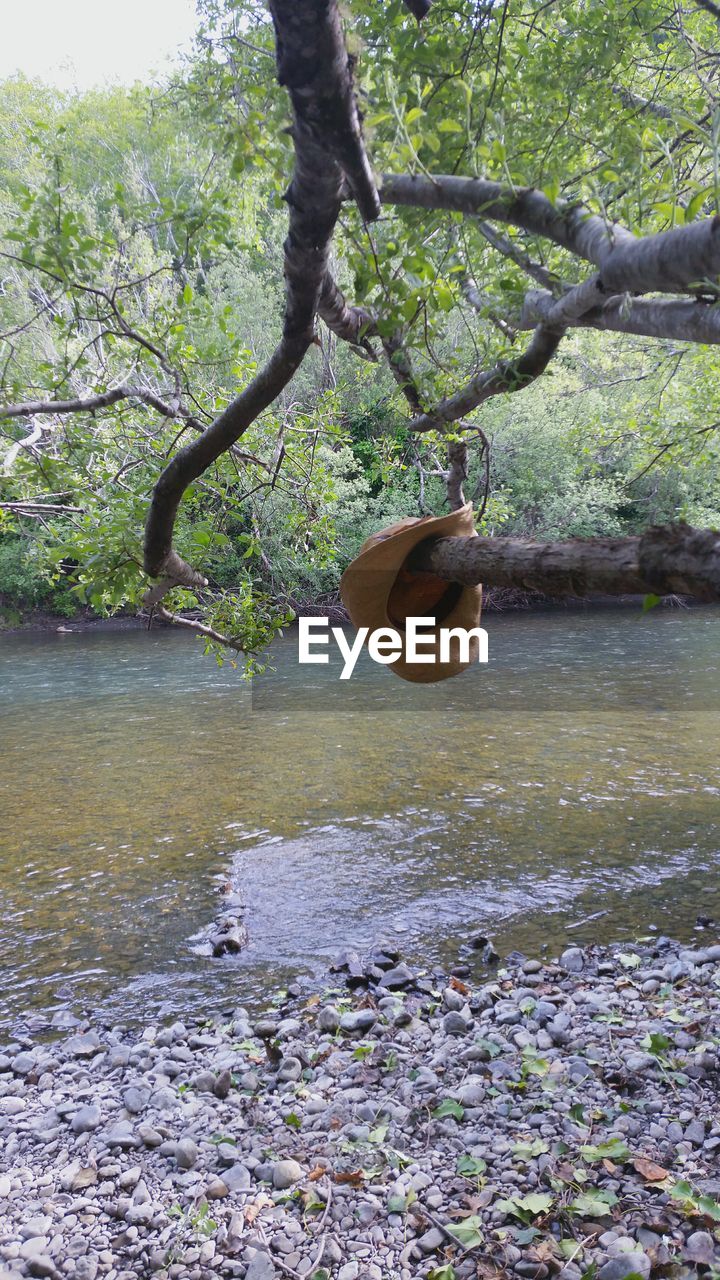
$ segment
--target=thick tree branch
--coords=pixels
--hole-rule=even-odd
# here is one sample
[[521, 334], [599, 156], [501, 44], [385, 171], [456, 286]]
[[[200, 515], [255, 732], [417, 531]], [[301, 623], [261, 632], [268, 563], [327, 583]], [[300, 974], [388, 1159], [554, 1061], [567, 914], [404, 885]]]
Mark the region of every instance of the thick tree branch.
[[403, 0], [406, 7], [419, 22], [425, 17], [431, 8], [432, 0]]
[[609, 224], [580, 205], [559, 201], [554, 205], [542, 192], [529, 188], [515, 190], [490, 181], [438, 175], [434, 176], [385, 176], [380, 194], [384, 203], [456, 211], [508, 223], [551, 240], [599, 267], [600, 286], [607, 295], [626, 291], [678, 293], [720, 276], [720, 215], [647, 237], [637, 237], [618, 224]]
[[373, 174], [364, 146], [352, 81], [351, 66], [346, 49], [337, 4], [332, 0], [269, 0], [276, 37], [278, 82], [288, 88], [292, 103], [296, 129], [300, 128], [332, 157], [346, 175], [363, 218], [370, 222], [380, 215], [380, 202]]
[[681, 524], [649, 529], [643, 536], [618, 539], [599, 538], [544, 543], [501, 537], [447, 538], [421, 543], [415, 550], [409, 567], [416, 571], [431, 572], [444, 579], [469, 585], [512, 586], [554, 595], [588, 596], [594, 594], [688, 594], [707, 601], [720, 601], [720, 532], [700, 530]]
[[597, 266], [601, 265], [615, 244], [627, 242], [635, 243], [636, 237], [619, 224], [607, 222], [583, 206], [559, 200], [554, 205], [542, 192], [532, 188], [515, 189], [493, 181], [444, 175], [429, 177], [418, 175], [384, 175], [380, 192], [382, 204], [455, 211], [515, 226], [530, 233], [547, 238]]
[[249, 385], [197, 440], [185, 447], [172, 460], [155, 485], [145, 533], [145, 569], [152, 576], [169, 578], [182, 585], [198, 577], [172, 550], [172, 536], [178, 506], [188, 485], [236, 441], [260, 413], [269, 406], [294, 375], [314, 338], [314, 321], [328, 270], [329, 246], [342, 201], [344, 173], [350, 178], [356, 195], [363, 200], [365, 216], [374, 216], [368, 180], [371, 175], [362, 149], [349, 65], [336, 5], [329, 0], [271, 0], [271, 12], [276, 29], [279, 79], [290, 88], [294, 118], [295, 170], [286, 197], [290, 212], [288, 236], [284, 245], [286, 296], [282, 339], [270, 359]]
[[[686, 341], [720, 346], [720, 304], [709, 305], [702, 302], [680, 299], [652, 299], [632, 298], [623, 293], [610, 298], [601, 306], [565, 321], [571, 326], [587, 327], [674, 341]], [[534, 290], [527, 293], [519, 323], [521, 329], [532, 329], [539, 323], [547, 323], [557, 301], [550, 293]]]

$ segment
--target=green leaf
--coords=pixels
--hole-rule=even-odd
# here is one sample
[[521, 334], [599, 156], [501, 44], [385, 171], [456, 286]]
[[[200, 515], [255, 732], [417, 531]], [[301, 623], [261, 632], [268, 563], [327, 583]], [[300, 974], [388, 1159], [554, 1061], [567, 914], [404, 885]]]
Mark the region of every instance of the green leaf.
[[476, 1158], [466, 1154], [459, 1157], [457, 1162], [456, 1169], [457, 1173], [467, 1177], [475, 1178], [485, 1172], [487, 1168], [486, 1162], [481, 1158]]
[[472, 1248], [482, 1243], [484, 1239], [481, 1220], [479, 1216], [470, 1216], [460, 1223], [452, 1225], [448, 1228], [450, 1232], [464, 1248]]
[[462, 1120], [464, 1116], [464, 1109], [460, 1103], [453, 1099], [447, 1097], [432, 1113], [435, 1118], [453, 1117], [458, 1120]]
[[603, 1216], [607, 1214], [608, 1210], [618, 1202], [618, 1198], [613, 1192], [606, 1190], [589, 1189], [573, 1200], [569, 1206], [572, 1212], [582, 1217], [593, 1217], [597, 1215]]
[[585, 1145], [580, 1148], [581, 1154], [586, 1161], [592, 1162], [609, 1159], [617, 1163], [623, 1163], [631, 1158], [631, 1153], [623, 1139], [611, 1139], [610, 1140], [596, 1145]]

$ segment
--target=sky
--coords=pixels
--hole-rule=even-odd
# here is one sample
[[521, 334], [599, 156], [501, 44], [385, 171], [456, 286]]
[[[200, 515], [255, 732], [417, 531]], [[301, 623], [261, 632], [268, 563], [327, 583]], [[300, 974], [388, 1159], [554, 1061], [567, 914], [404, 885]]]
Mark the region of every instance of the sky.
[[1, 0], [3, 35], [0, 45], [0, 79], [19, 71], [32, 78], [39, 77], [64, 89], [85, 89], [108, 83], [131, 84], [137, 79], [148, 80], [155, 73], [167, 70], [180, 47], [188, 49], [196, 27], [195, 0], [78, 0]]

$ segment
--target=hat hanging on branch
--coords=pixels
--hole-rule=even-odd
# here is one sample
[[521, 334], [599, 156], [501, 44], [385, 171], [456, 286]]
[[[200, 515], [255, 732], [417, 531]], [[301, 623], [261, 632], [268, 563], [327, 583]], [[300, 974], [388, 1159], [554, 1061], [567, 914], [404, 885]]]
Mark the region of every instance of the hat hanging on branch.
[[429, 627], [422, 632], [422, 653], [433, 658], [432, 662], [408, 662], [403, 654], [389, 665], [389, 669], [405, 680], [422, 683], [438, 682], [458, 674], [478, 659], [479, 645], [477, 638], [471, 638], [467, 661], [461, 661], [459, 639], [451, 636], [449, 648], [450, 661], [440, 662], [440, 630], [450, 628], [472, 629], [480, 624], [482, 589], [480, 585], [464, 586], [444, 580], [431, 573], [410, 571], [407, 566], [408, 559], [418, 544], [432, 537], [476, 537], [472, 504], [468, 503], [442, 517], [407, 518], [371, 536], [343, 574], [340, 585], [341, 597], [355, 628], [368, 627], [370, 633], [381, 628], [391, 628], [403, 634], [407, 617], [433, 618], [436, 624], [434, 634]]

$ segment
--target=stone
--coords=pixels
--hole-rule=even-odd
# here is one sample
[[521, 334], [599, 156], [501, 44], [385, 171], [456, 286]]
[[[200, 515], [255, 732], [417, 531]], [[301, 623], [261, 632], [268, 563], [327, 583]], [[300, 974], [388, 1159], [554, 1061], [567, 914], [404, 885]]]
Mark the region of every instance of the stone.
[[429, 1254], [442, 1248], [445, 1242], [445, 1238], [442, 1232], [436, 1227], [432, 1227], [419, 1238], [417, 1242], [424, 1253]]
[[641, 1277], [641, 1280], [647, 1280], [650, 1274], [651, 1264], [649, 1256], [643, 1252], [622, 1252], [608, 1260], [600, 1269], [597, 1274], [599, 1280], [626, 1280], [627, 1277], [636, 1275]]
[[123, 1103], [126, 1110], [132, 1114], [140, 1114], [147, 1107], [150, 1100], [150, 1091], [132, 1086], [123, 1091]]
[[376, 1015], [374, 1011], [370, 1009], [361, 1009], [356, 1011], [343, 1014], [340, 1020], [340, 1029], [349, 1034], [356, 1034], [360, 1035], [366, 1033], [375, 1025], [376, 1019]]
[[337, 1280], [357, 1280], [360, 1269], [360, 1264], [356, 1261], [351, 1261], [340, 1267], [337, 1276]]
[[458, 1011], [452, 1010], [447, 1013], [443, 1019], [443, 1029], [446, 1035], [451, 1035], [458, 1036], [467, 1034], [470, 1024], [464, 1015]]
[[695, 1231], [687, 1238], [683, 1251], [683, 1257], [687, 1260], [700, 1265], [713, 1266], [715, 1258], [714, 1240], [709, 1232]]
[[582, 949], [578, 947], [570, 947], [565, 950], [560, 957], [559, 965], [569, 973], [578, 973], [582, 971], [584, 967], [584, 955]]
[[319, 1029], [324, 1032], [333, 1034], [339, 1029], [341, 1019], [340, 1014], [334, 1006], [329, 1005], [322, 1008], [318, 1014], [317, 1023]]
[[108, 1146], [117, 1146], [124, 1150], [135, 1148], [140, 1145], [140, 1139], [133, 1130], [129, 1121], [119, 1121], [105, 1132], [105, 1140]]
[[412, 984], [414, 976], [412, 972], [406, 964], [402, 963], [385, 972], [382, 981], [382, 985], [389, 990], [398, 990], [406, 987]]
[[199, 1153], [197, 1145], [193, 1139], [189, 1137], [183, 1137], [177, 1143], [175, 1150], [175, 1156], [178, 1167], [187, 1170], [192, 1169], [197, 1162]]
[[283, 1082], [290, 1082], [299, 1080], [302, 1073], [302, 1064], [298, 1058], [293, 1056], [289, 1056], [281, 1060], [277, 1074], [278, 1081]]
[[270, 1256], [264, 1251], [258, 1250], [251, 1260], [245, 1273], [245, 1280], [274, 1280], [277, 1274], [276, 1269]]
[[97, 1105], [89, 1104], [81, 1107], [74, 1113], [71, 1123], [71, 1128], [74, 1134], [81, 1134], [91, 1132], [99, 1126], [102, 1118], [100, 1109]]
[[684, 1132], [684, 1140], [690, 1142], [695, 1146], [702, 1146], [705, 1140], [705, 1125], [700, 1119], [696, 1118], [689, 1123]]
[[63, 1047], [67, 1056], [79, 1058], [90, 1058], [102, 1051], [102, 1045], [96, 1032], [90, 1031], [85, 1033], [78, 1034], [67, 1039], [64, 1043]]
[[276, 1162], [273, 1169], [272, 1181], [274, 1189], [283, 1190], [287, 1189], [300, 1180], [303, 1176], [303, 1170], [296, 1160], [291, 1159]]
[[158, 1147], [163, 1143], [163, 1137], [150, 1123], [143, 1123], [138, 1126], [137, 1131], [138, 1136], [144, 1145], [151, 1148]]
[[222, 1171], [222, 1180], [227, 1187], [229, 1192], [233, 1192], [250, 1189], [252, 1184], [252, 1180], [250, 1172], [246, 1166], [240, 1163], [236, 1163]]

